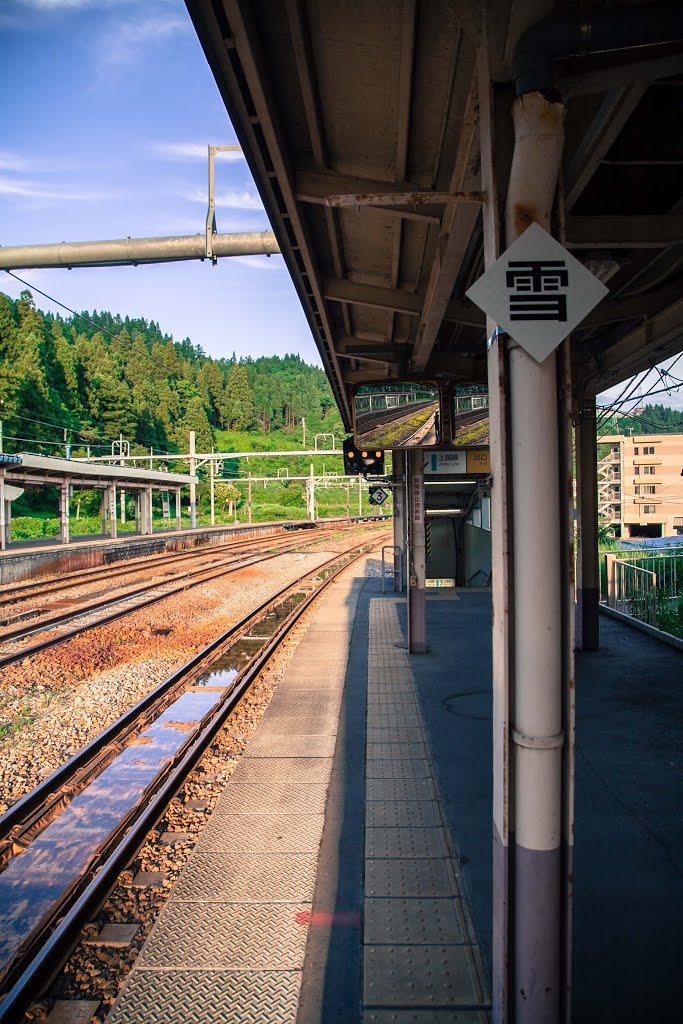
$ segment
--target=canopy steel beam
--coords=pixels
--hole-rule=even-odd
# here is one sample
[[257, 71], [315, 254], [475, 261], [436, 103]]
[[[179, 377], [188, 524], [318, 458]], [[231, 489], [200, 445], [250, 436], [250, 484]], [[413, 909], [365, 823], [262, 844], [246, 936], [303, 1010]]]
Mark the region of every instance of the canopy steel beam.
[[665, 309], [648, 319], [596, 358], [587, 379], [586, 396], [592, 397], [609, 387], [683, 350], [683, 298], [679, 298]]
[[661, 215], [577, 216], [567, 218], [566, 226], [566, 244], [568, 248], [607, 249], [621, 248], [626, 249], [651, 248], [662, 248], [683, 242], [683, 213], [672, 213]]
[[[344, 303], [363, 305], [373, 308], [391, 310], [413, 316], [420, 316], [423, 308], [423, 297], [402, 289], [394, 289], [362, 284], [345, 280], [326, 279], [323, 284], [323, 294], [325, 299]], [[452, 299], [446, 306], [443, 319], [469, 326], [480, 328], [484, 326], [484, 317], [477, 309]]]
[[[420, 317], [411, 362], [412, 370], [422, 372], [427, 365], [466, 253], [471, 235], [479, 215], [479, 206], [470, 202], [455, 201], [447, 204], [432, 265], [424, 304]], [[478, 110], [477, 79], [473, 76], [462, 121], [461, 133], [455, 165], [449, 187], [449, 192], [458, 193], [462, 191], [469, 167], [476, 134]]]

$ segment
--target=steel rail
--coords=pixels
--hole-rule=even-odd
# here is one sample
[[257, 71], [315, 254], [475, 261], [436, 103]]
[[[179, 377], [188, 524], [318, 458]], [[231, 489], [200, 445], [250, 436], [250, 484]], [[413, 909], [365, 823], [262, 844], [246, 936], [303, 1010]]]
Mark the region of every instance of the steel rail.
[[106, 576], [107, 580], [138, 571], [142, 567], [151, 568], [158, 564], [170, 564], [229, 549], [239, 549], [250, 544], [283, 536], [282, 533], [268, 534], [261, 538], [253, 537], [212, 545], [204, 545], [169, 555], [167, 552], [131, 559], [116, 568], [110, 563], [79, 571], [75, 571], [56, 578], [50, 578], [44, 581], [38, 578], [26, 583], [21, 583], [8, 587], [0, 598], [0, 606], [13, 604], [33, 596], [42, 596], [53, 591], [65, 590], [86, 584], [91, 581], [97, 582], [99, 576]]
[[[127, 828], [118, 845], [107, 851], [104, 863], [91, 863], [82, 880], [91, 879], [80, 892], [71, 891], [69, 895], [74, 901], [35, 956], [25, 953], [26, 967], [7, 971], [5, 977], [11, 977], [11, 987], [0, 1004], [0, 1024], [14, 1024], [34, 1000], [47, 989], [82, 936], [82, 930], [116, 886], [120, 873], [132, 862], [147, 836], [242, 697], [292, 627], [310, 605], [339, 574], [379, 544], [366, 542], [357, 553], [343, 563], [293, 610], [250, 663], [237, 676], [231, 689], [209, 714], [210, 720], [185, 750], [177, 752], [181, 759], [173, 769], [169, 767], [166, 779], [144, 807], [137, 807], [138, 818], [128, 827], [130, 816], [117, 828], [119, 833]], [[286, 598], [286, 594], [348, 555], [348, 550], [302, 576], [241, 620], [240, 625], [245, 627], [264, 614], [268, 606], [276, 605]], [[201, 670], [201, 659], [214, 652], [226, 638], [224, 634], [183, 667], [193, 666], [188, 675]], [[52, 918], [66, 909], [61, 903]], [[46, 929], [38, 927], [42, 936]]]
[[[125, 600], [161, 587], [167, 586], [173, 579], [148, 583], [103, 599], [87, 602], [81, 606], [69, 611], [43, 619], [26, 626], [19, 626], [13, 629], [0, 632], [0, 644], [42, 632], [98, 609], [107, 607]], [[232, 565], [236, 559], [245, 557], [244, 552], [236, 552], [235, 557], [227, 561], [213, 560], [214, 565], [208, 565], [188, 572], [172, 574], [177, 578], [189, 579], [209, 571], [217, 565]], [[264, 538], [260, 541], [256, 540], [251, 542], [252, 547], [257, 548], [262, 544], [272, 548], [276, 544], [285, 550], [289, 550], [293, 542], [290, 536], [286, 539], [280, 537], [276, 539]], [[37, 609], [34, 614], [39, 615], [41, 610]], [[25, 621], [27, 613], [20, 617]], [[19, 617], [13, 621], [19, 621]]]
[[[251, 560], [243, 559], [232, 560], [227, 564], [227, 568], [212, 572], [210, 568], [198, 570], [187, 575], [184, 582], [170, 588], [159, 594], [153, 595], [128, 607], [117, 610], [96, 620], [24, 648], [16, 652], [0, 656], [0, 668], [15, 663], [35, 654], [59, 645], [82, 633], [109, 623], [183, 591], [270, 559], [293, 550], [300, 544], [301, 540], [295, 540], [289, 546], [284, 545], [275, 552], [265, 555], [256, 555]], [[0, 643], [8, 639], [15, 639], [35, 633], [43, 632], [56, 624], [89, 614], [96, 607], [105, 607], [114, 603], [119, 604], [128, 598], [144, 592], [162, 587], [164, 583], [157, 583], [97, 604], [66, 615], [57, 620], [35, 625], [27, 630], [19, 632], [17, 637], [7, 634], [0, 636]], [[193, 576], [203, 576], [199, 579], [192, 579]]]

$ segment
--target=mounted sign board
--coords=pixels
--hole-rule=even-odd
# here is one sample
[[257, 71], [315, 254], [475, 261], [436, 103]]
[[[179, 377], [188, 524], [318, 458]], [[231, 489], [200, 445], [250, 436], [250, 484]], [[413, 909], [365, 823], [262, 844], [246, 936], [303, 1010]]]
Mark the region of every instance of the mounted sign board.
[[501, 255], [465, 294], [538, 362], [542, 362], [610, 291], [557, 241], [535, 222]]
[[13, 501], [20, 497], [24, 492], [24, 488], [19, 488], [12, 485], [6, 483], [4, 490], [4, 496], [6, 501]]
[[425, 578], [425, 587], [437, 589], [446, 588], [455, 588], [455, 578]]
[[488, 448], [479, 450], [467, 450], [467, 474], [475, 473], [490, 474], [490, 451]]
[[369, 488], [369, 503], [374, 505], [381, 506], [389, 498], [389, 493], [380, 486], [373, 486]]
[[426, 474], [433, 475], [456, 474], [465, 474], [467, 471], [467, 452], [463, 450], [459, 451], [443, 451], [435, 452], [425, 456], [424, 461], [424, 469]]
[[411, 507], [412, 520], [415, 525], [420, 525], [424, 523], [423, 481], [421, 474], [413, 474], [411, 487], [412, 489], [412, 496]]
[[424, 463], [425, 474], [429, 476], [436, 475], [490, 474], [490, 453], [488, 448], [484, 449], [476, 449], [435, 452], [425, 456]]

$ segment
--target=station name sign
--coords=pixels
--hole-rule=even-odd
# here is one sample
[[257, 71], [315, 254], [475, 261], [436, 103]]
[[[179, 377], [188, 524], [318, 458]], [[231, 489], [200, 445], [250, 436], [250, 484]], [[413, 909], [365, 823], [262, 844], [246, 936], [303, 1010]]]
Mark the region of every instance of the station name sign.
[[484, 449], [465, 449], [449, 451], [440, 451], [426, 454], [424, 460], [424, 467], [425, 475], [451, 475], [490, 474], [490, 455], [489, 448]]

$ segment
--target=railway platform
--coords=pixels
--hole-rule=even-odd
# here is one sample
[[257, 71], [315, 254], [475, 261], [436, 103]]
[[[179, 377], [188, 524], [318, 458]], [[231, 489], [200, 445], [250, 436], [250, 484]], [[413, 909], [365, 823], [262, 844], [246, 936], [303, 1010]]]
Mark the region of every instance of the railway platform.
[[[337, 1024], [482, 1024], [490, 1019], [491, 869], [491, 736], [490, 595], [484, 591], [437, 592], [429, 598], [429, 653], [408, 655], [404, 600], [382, 591], [378, 576], [365, 575], [372, 560], [341, 576], [322, 600], [281, 682], [107, 1020], [108, 1024], [260, 1021]], [[574, 1002], [576, 1021], [677, 1021], [681, 994], [677, 969], [683, 889], [677, 809], [680, 805], [680, 654], [614, 621], [605, 621], [601, 651], [577, 655], [577, 713]]]

